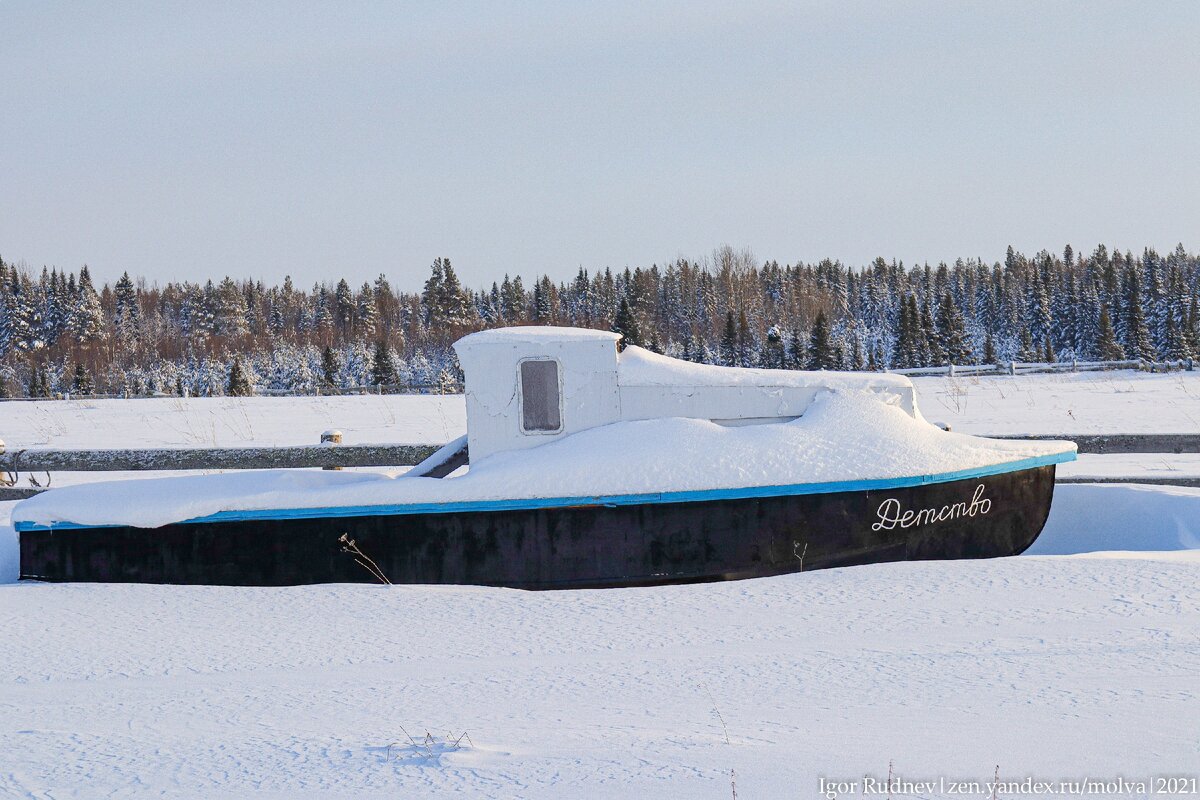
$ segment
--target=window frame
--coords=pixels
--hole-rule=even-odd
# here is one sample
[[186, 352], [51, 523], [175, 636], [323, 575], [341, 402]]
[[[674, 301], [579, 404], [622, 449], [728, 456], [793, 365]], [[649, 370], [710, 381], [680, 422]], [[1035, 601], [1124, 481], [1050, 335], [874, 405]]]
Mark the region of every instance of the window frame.
[[[556, 358], [548, 356], [532, 356], [519, 359], [517, 363], [517, 375], [518, 383], [517, 387], [519, 431], [522, 435], [529, 436], [545, 435], [550, 436], [557, 435], [563, 432], [565, 425], [563, 381], [563, 372], [561, 362]], [[551, 362], [555, 364], [555, 370], [557, 386], [556, 396], [559, 426], [554, 429], [526, 429], [525, 424], [524, 401], [524, 372], [523, 365], [527, 362]]]

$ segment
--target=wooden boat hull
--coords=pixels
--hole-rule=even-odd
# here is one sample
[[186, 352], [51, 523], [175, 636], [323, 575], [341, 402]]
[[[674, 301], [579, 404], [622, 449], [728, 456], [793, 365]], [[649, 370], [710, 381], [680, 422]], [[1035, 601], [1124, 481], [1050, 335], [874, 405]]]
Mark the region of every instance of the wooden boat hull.
[[888, 561], [1000, 557], [1020, 554], [1036, 540], [1048, 515], [1054, 486], [1053, 464], [987, 476], [893, 488], [675, 502], [597, 503], [561, 507], [280, 519], [195, 521], [155, 528], [103, 527], [20, 531], [21, 577], [39, 580], [269, 586], [376, 580], [338, 542], [346, 533], [394, 584], [469, 584], [538, 589], [627, 586], [737, 579]]

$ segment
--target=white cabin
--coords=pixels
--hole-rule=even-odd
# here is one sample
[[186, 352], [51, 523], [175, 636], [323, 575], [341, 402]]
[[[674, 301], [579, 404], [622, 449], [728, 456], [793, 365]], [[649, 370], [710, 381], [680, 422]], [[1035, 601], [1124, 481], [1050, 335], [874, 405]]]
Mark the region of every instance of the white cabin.
[[597, 330], [556, 327], [512, 327], [479, 332], [460, 339], [454, 346], [465, 375], [469, 452], [473, 462], [494, 453], [532, 447], [591, 428], [619, 421], [672, 417], [708, 419], [727, 426], [787, 421], [801, 416], [818, 392], [829, 387], [875, 391], [919, 419], [912, 382], [902, 376], [889, 374], [747, 369], [696, 364], [663, 356], [635, 346], [617, 352], [618, 334]]

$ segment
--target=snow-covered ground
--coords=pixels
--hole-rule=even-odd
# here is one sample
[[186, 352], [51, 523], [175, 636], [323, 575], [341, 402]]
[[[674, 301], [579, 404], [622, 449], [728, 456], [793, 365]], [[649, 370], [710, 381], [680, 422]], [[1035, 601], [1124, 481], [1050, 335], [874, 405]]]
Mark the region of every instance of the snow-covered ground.
[[978, 434], [1184, 433], [1200, 431], [1200, 370], [1157, 374], [1129, 370], [1104, 372], [975, 377], [915, 377], [920, 407], [927, 418], [948, 423], [956, 430]]
[[[1020, 558], [991, 561], [878, 565], [743, 582], [647, 589], [537, 593], [477, 588], [330, 586], [265, 589], [107, 585], [0, 585], [0, 796], [78, 798], [109, 796], [274, 797], [730, 798], [732, 776], [740, 798], [817, 797], [819, 778], [885, 778], [890, 763], [904, 780], [990, 779], [998, 764], [1001, 779], [1145, 778], [1196, 771], [1200, 629], [1200, 557], [1186, 553], [1118, 558]], [[892, 796], [929, 797], [946, 793], [920, 790]], [[466, 732], [458, 751], [446, 744]]]
[[1077, 457], [1077, 461], [1058, 465], [1056, 475], [1062, 479], [1134, 477], [1167, 481], [1182, 479], [1200, 480], [1200, 453], [1172, 454], [1132, 453], [1128, 454], [1082, 454]]
[[[0, 510], [0, 797], [184, 796], [189, 797], [728, 797], [753, 798], [817, 797], [822, 776], [859, 782], [842, 796], [864, 796], [863, 775], [884, 780], [891, 763], [901, 780], [990, 780], [998, 764], [1001, 781], [1122, 778], [1136, 785], [1108, 796], [1149, 797], [1155, 776], [1200, 773], [1199, 700], [1193, 686], [1200, 671], [1200, 502], [1200, 489], [1115, 485], [1060, 485], [1044, 532], [1027, 556], [989, 561], [887, 564], [732, 583], [622, 590], [535, 593], [464, 587], [327, 586], [266, 589], [12, 583], [18, 564], [8, 502]], [[462, 398], [357, 397], [351, 398], [0, 403], [0, 436], [12, 447], [196, 446], [313, 443], [322, 429], [341, 427], [348, 442], [444, 441], [463, 431]], [[1183, 432], [1200, 430], [1200, 374], [1111, 374], [917, 381], [923, 411], [961, 431], [998, 433]], [[1200, 471], [1197, 457], [1139, 455], [1071, 465], [1081, 475]], [[946, 783], [892, 792], [893, 797], [938, 797], [955, 794]], [[991, 797], [988, 786], [956, 796]]]
[[29, 447], [80, 448], [205, 447], [276, 446], [319, 443], [321, 432], [333, 428], [343, 431], [345, 443], [443, 443], [466, 432], [465, 409], [462, 396], [404, 395], [358, 395], [354, 396], [218, 398], [157, 398], [122, 400], [92, 400], [0, 402], [0, 436], [10, 450]]

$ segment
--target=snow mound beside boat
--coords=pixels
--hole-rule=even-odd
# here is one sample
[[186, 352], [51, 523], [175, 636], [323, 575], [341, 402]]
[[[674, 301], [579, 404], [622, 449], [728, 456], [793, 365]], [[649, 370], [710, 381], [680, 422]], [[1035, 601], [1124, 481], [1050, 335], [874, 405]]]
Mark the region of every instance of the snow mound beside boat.
[[156, 527], [227, 511], [336, 508], [388, 506], [540, 498], [580, 498], [889, 479], [948, 474], [1047, 457], [1072, 460], [1076, 448], [1071, 442], [992, 440], [943, 431], [869, 391], [840, 389], [820, 392], [803, 417], [784, 423], [729, 427], [698, 419], [674, 418], [622, 422], [591, 429], [536, 448], [495, 454], [476, 462], [464, 476], [445, 479], [392, 477], [378, 474], [301, 471], [274, 471], [88, 484], [49, 491], [18, 504], [13, 522], [40, 525], [63, 523]]

